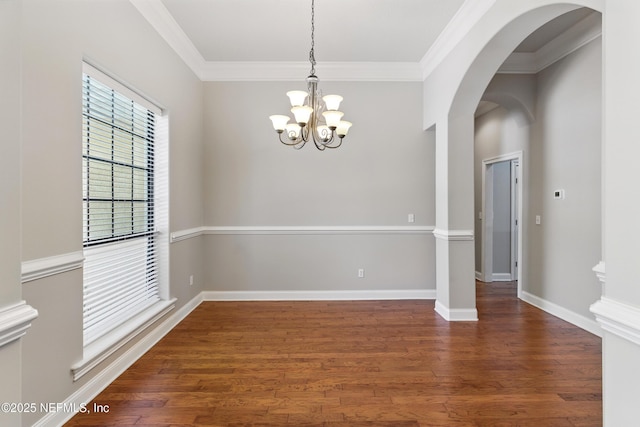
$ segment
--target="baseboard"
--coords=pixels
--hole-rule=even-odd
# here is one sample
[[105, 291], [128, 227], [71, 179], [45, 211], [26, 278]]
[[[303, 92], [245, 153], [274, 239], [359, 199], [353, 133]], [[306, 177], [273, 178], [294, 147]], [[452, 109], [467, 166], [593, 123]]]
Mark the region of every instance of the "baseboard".
[[443, 318], [448, 321], [478, 321], [478, 314], [477, 309], [451, 309], [444, 306], [440, 301], [435, 301], [435, 311]]
[[[62, 403], [63, 407], [80, 409], [81, 403], [87, 404], [149, 350], [202, 302], [202, 294], [199, 294], [170, 316], [143, 338], [121, 355], [108, 366], [72, 394]], [[49, 413], [35, 423], [32, 427], [40, 427], [61, 426], [77, 413], [72, 412], [60, 411]]]
[[476, 270], [475, 275], [476, 280], [483, 281], [484, 278], [482, 273], [478, 271], [477, 272]]
[[513, 280], [512, 277], [511, 273], [493, 273], [491, 281], [496, 282], [509, 282]]
[[418, 289], [414, 290], [367, 290], [363, 291], [359, 290], [343, 291], [203, 291], [203, 300], [208, 301], [309, 301], [348, 300], [382, 300], [435, 299], [436, 295], [436, 289]]
[[602, 328], [597, 322], [574, 312], [556, 304], [524, 291], [522, 291], [521, 298], [524, 301], [544, 311], [570, 323], [593, 334], [602, 337]]

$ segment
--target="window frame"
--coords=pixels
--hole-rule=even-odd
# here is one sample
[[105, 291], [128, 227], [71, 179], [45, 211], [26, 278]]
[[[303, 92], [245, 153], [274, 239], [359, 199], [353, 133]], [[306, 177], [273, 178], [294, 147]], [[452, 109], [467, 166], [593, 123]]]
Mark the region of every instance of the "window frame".
[[[87, 188], [89, 184], [88, 176], [83, 176], [83, 249], [88, 252], [101, 250], [106, 247], [142, 239], [147, 239], [149, 245], [153, 246], [155, 251], [157, 299], [148, 304], [142, 304], [136, 312], [128, 315], [127, 319], [110, 328], [89, 340], [86, 338], [83, 327], [83, 359], [71, 367], [74, 381], [80, 378], [94, 367], [175, 308], [175, 298], [169, 299], [168, 275], [168, 117], [162, 113], [162, 109], [117, 79], [108, 75], [84, 60], [82, 81], [84, 98], [85, 74], [118, 93], [140, 105], [155, 115], [156, 125], [153, 131], [154, 143], [152, 156], [146, 156], [147, 160], [151, 157], [152, 165], [144, 164], [153, 169], [151, 174], [145, 174], [145, 211], [147, 222], [141, 232], [136, 228], [134, 208], [131, 209], [131, 233], [118, 233], [112, 223], [111, 235], [92, 239], [88, 222], [90, 194]], [[87, 172], [84, 168], [89, 168], [91, 153], [86, 150], [82, 141], [83, 174]], [[85, 107], [83, 98], [82, 112], [83, 120], [83, 138], [85, 135]], [[112, 189], [115, 187], [114, 181], [116, 175], [112, 172], [110, 177]], [[85, 281], [83, 272], [83, 306], [85, 303]], [[135, 171], [139, 168], [131, 168], [132, 188]], [[106, 198], [105, 202], [113, 203], [117, 198]], [[83, 308], [83, 326], [86, 321]], [[91, 263], [85, 259], [84, 267]], [[99, 162], [109, 163], [102, 158]]]

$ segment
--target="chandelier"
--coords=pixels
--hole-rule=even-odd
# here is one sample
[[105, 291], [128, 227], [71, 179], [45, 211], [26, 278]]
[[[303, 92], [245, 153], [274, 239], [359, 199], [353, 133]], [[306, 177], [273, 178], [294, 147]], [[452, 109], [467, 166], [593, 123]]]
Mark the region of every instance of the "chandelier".
[[280, 142], [299, 150], [311, 139], [319, 150], [327, 148], [339, 148], [352, 123], [340, 119], [345, 114], [338, 110], [342, 97], [338, 95], [329, 95], [323, 96], [318, 88], [319, 78], [315, 75], [314, 36], [315, 24], [314, 0], [312, 0], [311, 9], [311, 46], [309, 57], [311, 68], [310, 75], [306, 78], [307, 86], [307, 91], [296, 90], [287, 92], [292, 107], [291, 111], [294, 116], [295, 123], [289, 123], [290, 117], [283, 115], [274, 115], [270, 116], [274, 128], [279, 136]]

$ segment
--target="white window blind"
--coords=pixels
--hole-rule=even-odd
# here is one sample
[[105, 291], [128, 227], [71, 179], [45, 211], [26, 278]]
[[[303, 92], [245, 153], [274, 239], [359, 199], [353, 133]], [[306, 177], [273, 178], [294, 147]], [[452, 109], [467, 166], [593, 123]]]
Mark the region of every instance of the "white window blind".
[[137, 95], [93, 68], [85, 64], [83, 76], [83, 214], [84, 267], [83, 288], [83, 325], [85, 346], [122, 324], [159, 300], [157, 237], [155, 221], [155, 160], [154, 149], [156, 113]]

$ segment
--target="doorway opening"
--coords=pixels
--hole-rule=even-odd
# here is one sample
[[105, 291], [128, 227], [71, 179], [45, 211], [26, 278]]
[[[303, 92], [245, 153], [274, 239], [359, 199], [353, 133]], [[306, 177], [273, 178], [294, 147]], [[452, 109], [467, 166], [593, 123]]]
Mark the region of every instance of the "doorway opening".
[[482, 224], [481, 261], [479, 279], [485, 282], [516, 282], [518, 297], [521, 297], [522, 241], [522, 169], [522, 152], [516, 152], [482, 160], [482, 207], [480, 213]]

